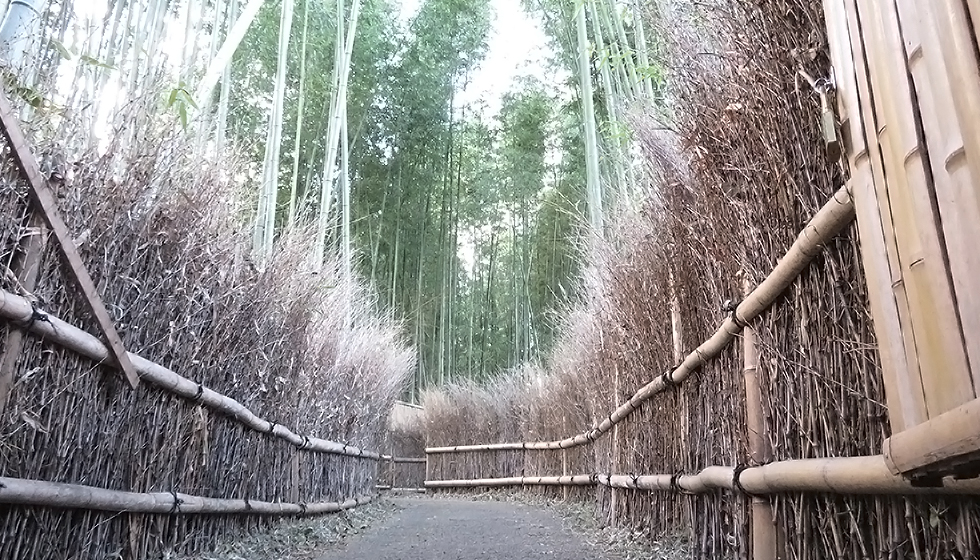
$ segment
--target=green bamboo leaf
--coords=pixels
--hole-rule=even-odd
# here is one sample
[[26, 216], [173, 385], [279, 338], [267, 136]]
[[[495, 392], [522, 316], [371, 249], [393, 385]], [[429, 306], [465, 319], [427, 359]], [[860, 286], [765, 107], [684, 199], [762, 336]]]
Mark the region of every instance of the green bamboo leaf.
[[64, 44], [54, 39], [50, 39], [49, 42], [51, 47], [58, 51], [59, 55], [66, 60], [72, 60], [72, 54]]

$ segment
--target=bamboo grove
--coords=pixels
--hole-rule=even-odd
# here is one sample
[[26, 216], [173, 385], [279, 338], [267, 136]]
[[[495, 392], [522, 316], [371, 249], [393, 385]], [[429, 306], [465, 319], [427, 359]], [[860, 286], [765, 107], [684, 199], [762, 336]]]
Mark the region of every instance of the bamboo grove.
[[364, 277], [381, 291], [381, 303], [404, 319], [421, 352], [418, 371], [406, 397], [417, 400], [420, 388], [452, 379], [485, 379], [502, 369], [539, 358], [551, 345], [563, 306], [576, 291], [578, 235], [589, 227], [601, 233], [603, 200], [630, 193], [636, 183], [624, 122], [632, 103], [653, 104], [661, 72], [650, 65], [639, 1], [525, 2], [524, 7], [542, 22], [554, 45], [554, 84], [527, 77], [512, 85], [498, 112], [457, 100], [485, 54], [495, 16], [492, 5], [478, 0], [425, 0], [411, 13], [392, 0], [163, 0], [90, 3], [57, 0], [45, 8], [41, 67], [58, 69], [57, 93], [22, 85], [43, 104], [98, 97], [103, 100], [89, 121], [92, 134], [99, 134], [112, 115], [136, 98], [159, 95], [161, 108], [207, 154], [236, 153], [243, 158], [233, 177], [247, 203], [240, 216], [253, 235], [251, 256], [260, 269], [292, 235], [314, 240], [309, 265], [315, 268], [334, 248], [342, 253], [350, 273]]

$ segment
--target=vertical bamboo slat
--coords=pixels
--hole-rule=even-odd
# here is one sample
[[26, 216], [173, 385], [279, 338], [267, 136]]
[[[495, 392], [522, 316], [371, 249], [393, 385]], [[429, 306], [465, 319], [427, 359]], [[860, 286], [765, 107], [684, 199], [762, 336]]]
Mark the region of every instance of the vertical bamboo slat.
[[882, 148], [889, 203], [895, 223], [895, 230], [919, 364], [928, 375], [922, 377], [927, 413], [934, 417], [976, 397], [962, 341], [952, 291], [945, 265], [946, 259], [941, 243], [922, 146], [916, 128], [916, 120], [908, 81], [904, 50], [894, 4], [858, 0], [858, 5], [867, 52], [876, 114], [879, 118], [876, 131]]
[[975, 283], [980, 276], [980, 255], [974, 245], [980, 234], [980, 145], [980, 70], [969, 18], [961, 1], [945, 1], [919, 3], [903, 0], [899, 4], [904, 31], [919, 31], [919, 39], [922, 45], [922, 62], [912, 68], [919, 70], [913, 74], [923, 116], [923, 124], [936, 181], [936, 194], [942, 218], [944, 238], [950, 256], [949, 264], [964, 332], [968, 335], [964, 339], [972, 369], [975, 388], [980, 386], [980, 336], [968, 336], [980, 332], [980, 290]]
[[[927, 420], [914, 343], [908, 318], [908, 304], [904, 293], [888, 207], [879, 203], [875, 182], [883, 181], [881, 155], [876, 135], [865, 135], [865, 122], [871, 130], [877, 130], [872, 109], [863, 42], [857, 30], [853, 2], [848, 7], [843, 0], [829, 0], [824, 2], [831, 56], [838, 87], [848, 164], [852, 175], [849, 186], [855, 205], [862, 248], [862, 255], [879, 352], [892, 432], [897, 432]], [[909, 336], [903, 336], [903, 327], [908, 330]]]

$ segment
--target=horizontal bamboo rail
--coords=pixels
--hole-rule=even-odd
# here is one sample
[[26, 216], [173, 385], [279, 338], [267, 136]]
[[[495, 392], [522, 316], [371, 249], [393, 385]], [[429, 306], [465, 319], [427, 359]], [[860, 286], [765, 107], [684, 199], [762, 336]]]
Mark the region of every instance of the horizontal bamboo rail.
[[943, 486], [931, 487], [915, 486], [908, 479], [891, 473], [882, 455], [864, 457], [811, 459], [780, 461], [757, 467], [710, 466], [693, 475], [616, 475], [604, 474], [549, 477], [515, 477], [463, 480], [432, 480], [424, 482], [427, 488], [455, 488], [529, 486], [590, 486], [601, 485], [616, 488], [656, 491], [670, 491], [699, 494], [719, 489], [740, 491], [751, 495], [790, 492], [813, 492], [818, 493], [888, 495], [980, 495], [980, 479], [958, 480], [951, 478], [943, 479]]
[[961, 468], [964, 472], [960, 474], [975, 475], [979, 467], [970, 463], [980, 458], [980, 399], [974, 399], [967, 403], [899, 433], [894, 434], [883, 443], [883, 452], [891, 472], [904, 475], [941, 472], [954, 473]]
[[[379, 453], [366, 451], [353, 446], [309, 436], [298, 435], [283, 425], [261, 418], [235, 399], [207, 388], [168, 369], [133, 353], [128, 354], [140, 378], [159, 388], [223, 414], [257, 432], [266, 433], [290, 443], [300, 450], [376, 460], [382, 458]], [[116, 367], [108, 348], [96, 337], [51, 315], [37, 312], [28, 300], [0, 289], [0, 318], [6, 319], [13, 324], [41, 337], [46, 341], [59, 345], [103, 364]]]
[[817, 213], [806, 226], [783, 258], [768, 277], [739, 304], [714, 335], [689, 354], [679, 366], [646, 384], [597, 426], [581, 434], [555, 441], [504, 443], [493, 444], [432, 447], [426, 449], [426, 454], [437, 454], [480, 451], [535, 450], [566, 449], [588, 444], [608, 432], [653, 396], [681, 383], [711, 360], [716, 358], [731, 344], [746, 325], [764, 312], [785, 292], [820, 251], [822, 247], [854, 220], [855, 211], [852, 199], [846, 187], [842, 187]]
[[400, 487], [393, 487], [389, 485], [376, 485], [375, 488], [377, 490], [385, 491], [393, 493], [426, 493], [426, 488]]
[[390, 455], [381, 455], [380, 459], [385, 462], [404, 463], [426, 463], [428, 458], [422, 457], [393, 457]]
[[372, 497], [352, 498], [342, 502], [292, 503], [255, 501], [244, 499], [224, 499], [196, 496], [173, 492], [141, 493], [121, 491], [89, 486], [5, 477], [0, 477], [0, 503], [22, 505], [114, 512], [157, 514], [240, 514], [270, 516], [287, 516], [314, 515], [338, 512], [364, 505], [372, 501]]

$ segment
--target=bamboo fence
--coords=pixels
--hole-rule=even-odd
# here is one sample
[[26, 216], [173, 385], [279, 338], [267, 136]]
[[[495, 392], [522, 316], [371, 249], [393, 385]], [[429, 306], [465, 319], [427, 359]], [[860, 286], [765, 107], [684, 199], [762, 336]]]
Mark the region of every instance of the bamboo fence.
[[[972, 201], [964, 168], [976, 128], [967, 117], [977, 83], [975, 53], [961, 3], [755, 1], [745, 2], [650, 2], [645, 15], [663, 41], [654, 53], [665, 69], [676, 120], [632, 119], [645, 158], [650, 200], [613, 218], [607, 240], [590, 246], [583, 278], [583, 304], [568, 313], [563, 337], [542, 371], [513, 376], [521, 391], [453, 387], [426, 400], [429, 455], [427, 486], [434, 491], [454, 485], [524, 486], [530, 492], [594, 502], [604, 522], [640, 530], [654, 540], [678, 534], [696, 558], [974, 558], [980, 550], [980, 517], [975, 480], [904, 478], [895, 471], [919, 467], [925, 446], [887, 449], [906, 437], [959, 452], [977, 448], [969, 420], [946, 425], [951, 429], [912, 428], [928, 418], [920, 376], [929, 373], [910, 352], [907, 297], [891, 257], [898, 254], [888, 212], [880, 212], [881, 176], [892, 177], [925, 165], [938, 182], [934, 203], [914, 205], [924, 213], [939, 211], [943, 229], [960, 228], [947, 244], [948, 254], [964, 256], [950, 271], [951, 290], [960, 295], [957, 274], [976, 260], [962, 244], [963, 233], [978, 222], [950, 214], [949, 196]], [[852, 197], [857, 226], [846, 223], [764, 313], [754, 317], [742, 345], [732, 345], [674, 389], [659, 392], [617, 424], [617, 433], [589, 440], [588, 435], [612, 422], [610, 412], [673, 368], [675, 345], [710, 339], [732, 317], [718, 305], [776, 270], [806, 224], [842, 186]], [[913, 138], [915, 120], [859, 92], [874, 69], [885, 67], [889, 78], [869, 88], [912, 99], [947, 121], [923, 122], [927, 144]], [[824, 144], [825, 109], [836, 103], [850, 110], [839, 115], [847, 166]], [[955, 362], [977, 338], [955, 331], [936, 348], [963, 343], [947, 357]], [[853, 29], [879, 25], [884, 32], [827, 36], [832, 20]], [[931, 20], [958, 21], [946, 38], [925, 35]], [[864, 53], [874, 36], [882, 38], [869, 67]], [[833, 53], [837, 96], [826, 89]], [[961, 419], [971, 418], [975, 408], [950, 406]], [[964, 327], [980, 315], [960, 313]], [[971, 305], [974, 289], [955, 305]], [[875, 123], [863, 115], [899, 118]], [[816, 92], [805, 77], [818, 77]], [[967, 84], [959, 92], [953, 75]], [[935, 101], [935, 91], [952, 92]]]
[[358, 285], [343, 282], [339, 263], [328, 263], [315, 279], [301, 270], [307, 247], [286, 245], [264, 272], [257, 272], [244, 257], [250, 242], [236, 227], [234, 189], [216, 165], [202, 164], [183, 135], [159, 137], [151, 112], [137, 103], [118, 116], [106, 150], [87, 150], [85, 125], [66, 118], [55, 131], [40, 126], [31, 137], [73, 140], [72, 146], [42, 141], [37, 153], [76, 247], [126, 348], [143, 382], [135, 389], [115, 370], [90, 313], [75, 292], [49, 232], [30, 209], [25, 184], [6, 146], [0, 146], [0, 353], [0, 558], [150, 558], [208, 550], [219, 540], [266, 527], [282, 516], [333, 512], [357, 506], [376, 493], [381, 455], [373, 450], [385, 449], [387, 415], [406, 375], [413, 369], [414, 354], [389, 323], [371, 312], [371, 295]]
[[[175, 372], [130, 352], [130, 357], [140, 378], [166, 391], [224, 415], [256, 432], [267, 434], [287, 442], [300, 450], [360, 458], [378, 461], [383, 459], [379, 453], [363, 450], [357, 447], [310, 436], [300, 436], [281, 424], [260, 417], [236, 400], [205, 387], [201, 384], [181, 376]], [[40, 337], [46, 342], [55, 344], [102, 364], [112, 364], [111, 354], [105, 344], [96, 337], [47, 313], [35, 318], [36, 307], [27, 299], [0, 289], [0, 317], [16, 325], [25, 325], [26, 330]]]

